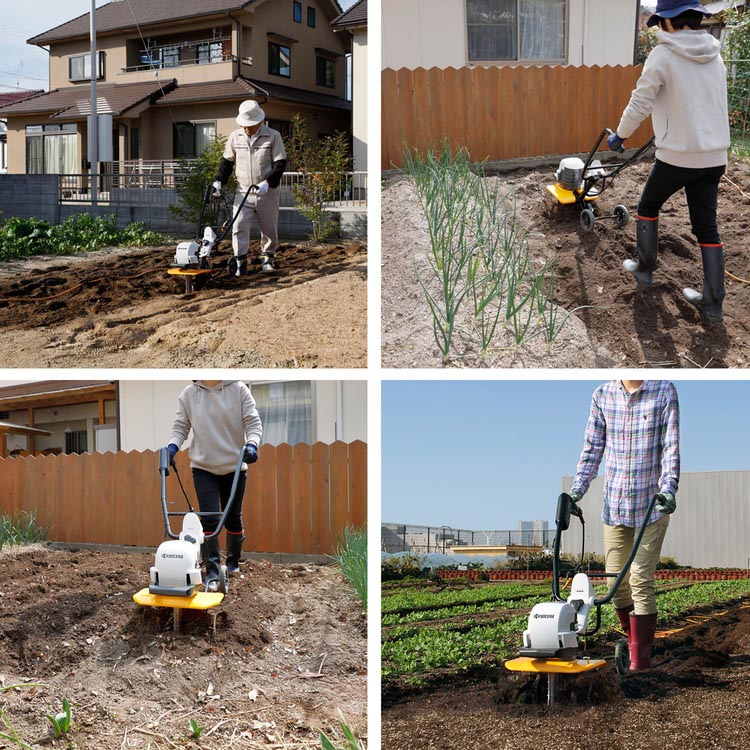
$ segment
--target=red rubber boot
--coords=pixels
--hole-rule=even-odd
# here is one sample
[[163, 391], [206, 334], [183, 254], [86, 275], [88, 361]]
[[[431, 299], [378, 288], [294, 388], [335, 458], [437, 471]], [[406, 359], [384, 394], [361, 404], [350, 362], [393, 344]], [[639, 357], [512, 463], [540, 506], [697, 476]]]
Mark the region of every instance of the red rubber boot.
[[634, 609], [634, 605], [630, 603], [627, 607], [615, 609], [621, 628], [628, 638], [628, 643], [630, 643], [630, 614]]
[[629, 642], [630, 662], [630, 671], [648, 670], [651, 666], [651, 657], [657, 618], [657, 613], [646, 615], [637, 615], [630, 613], [630, 638]]

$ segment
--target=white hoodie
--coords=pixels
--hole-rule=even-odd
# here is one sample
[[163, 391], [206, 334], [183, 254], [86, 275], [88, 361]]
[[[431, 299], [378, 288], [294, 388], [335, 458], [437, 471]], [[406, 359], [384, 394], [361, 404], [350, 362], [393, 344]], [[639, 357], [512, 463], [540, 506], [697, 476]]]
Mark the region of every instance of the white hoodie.
[[206, 387], [201, 381], [193, 381], [192, 385], [185, 388], [180, 396], [169, 442], [180, 447], [187, 438], [192, 426], [193, 438], [190, 448], [191, 467], [202, 469], [217, 475], [224, 475], [234, 472], [239, 453], [249, 441], [259, 447], [262, 436], [262, 424], [250, 389], [241, 381], [222, 381], [213, 388]]
[[730, 142], [725, 65], [719, 53], [720, 43], [707, 32], [699, 30], [681, 30], [673, 33], [659, 32], [657, 36], [659, 43], [648, 56], [641, 76], [620, 121], [617, 132], [622, 139], [628, 138], [648, 115], [652, 115], [656, 146], [656, 159], [678, 167], [703, 168], [725, 165]]

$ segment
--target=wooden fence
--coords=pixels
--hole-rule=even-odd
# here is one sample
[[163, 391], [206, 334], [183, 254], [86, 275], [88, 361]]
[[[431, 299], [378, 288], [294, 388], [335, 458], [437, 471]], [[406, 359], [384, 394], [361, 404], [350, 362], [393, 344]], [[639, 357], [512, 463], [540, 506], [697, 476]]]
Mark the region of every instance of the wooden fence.
[[[22, 511], [33, 512], [41, 524], [49, 524], [49, 541], [157, 546], [165, 536], [161, 508], [158, 452], [142, 452], [23, 457], [0, 459], [0, 512], [11, 515]], [[331, 444], [262, 446], [258, 463], [249, 466], [242, 513], [247, 537], [245, 548], [250, 551], [308, 554], [331, 554], [340, 533], [348, 525], [366, 524], [367, 447], [358, 440], [350, 444], [339, 442]], [[182, 451], [176, 456], [177, 468], [190, 500], [197, 509], [187, 451]], [[167, 497], [170, 510], [188, 510], [173, 471], [167, 479]], [[180, 518], [171, 522], [173, 530], [180, 531]]]
[[[453, 146], [467, 148], [473, 162], [589, 152], [604, 127], [616, 128], [641, 71], [641, 66], [591, 67], [555, 66], [521, 67], [479, 67], [387, 70], [382, 71], [382, 149], [381, 162], [383, 170], [404, 167], [404, 146], [423, 150], [446, 140]], [[639, 147], [652, 136], [650, 118], [626, 141], [629, 147]]]

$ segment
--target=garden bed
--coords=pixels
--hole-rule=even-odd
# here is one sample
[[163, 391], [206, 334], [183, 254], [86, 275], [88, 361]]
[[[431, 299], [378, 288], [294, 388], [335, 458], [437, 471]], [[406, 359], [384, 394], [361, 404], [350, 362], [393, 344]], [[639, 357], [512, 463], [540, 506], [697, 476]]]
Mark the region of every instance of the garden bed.
[[357, 367], [366, 363], [366, 249], [363, 243], [348, 241], [337, 244], [283, 244], [278, 252], [278, 272], [264, 273], [259, 270], [257, 245], [251, 249], [252, 263], [248, 277], [230, 277], [224, 268], [231, 253], [231, 243], [222, 243], [211, 262], [216, 272], [191, 295], [185, 295], [184, 280], [166, 274], [174, 256], [174, 246], [137, 250], [103, 250], [79, 256], [42, 257], [0, 264], [0, 324], [5, 332], [0, 346], [0, 366], [11, 367], [193, 367], [317, 367]]
[[[623, 748], [745, 747], [744, 726], [750, 716], [750, 609], [747, 582], [697, 583], [665, 581], [658, 584], [657, 599], [660, 614], [652, 671], [618, 677], [610, 668], [588, 675], [560, 677], [560, 704], [546, 707], [544, 678], [508, 672], [502, 663], [515, 655], [533, 602], [549, 600], [549, 586], [534, 584], [469, 584], [444, 590], [427, 585], [420, 589], [383, 592], [384, 619], [383, 672], [383, 750], [417, 750], [439, 746], [477, 748], [529, 748], [553, 746], [568, 750], [589, 747]], [[611, 657], [619, 637], [612, 606], [604, 607], [602, 631], [588, 641], [585, 653], [593, 658]]]
[[[553, 179], [554, 167], [542, 169], [517, 171], [483, 178], [508, 196], [517, 219], [527, 234], [531, 257], [538, 266], [555, 261], [555, 302], [565, 311], [575, 310], [548, 352], [540, 335], [516, 348], [508, 332], [499, 331], [487, 357], [481, 359], [476, 342], [467, 333], [472, 324], [467, 311], [459, 317], [454, 348], [445, 363], [451, 366], [549, 367], [747, 367], [750, 363], [750, 285], [728, 278], [724, 325], [703, 325], [696, 311], [681, 296], [682, 287], [702, 288], [701, 254], [692, 233], [683, 192], [667, 202], [661, 214], [659, 266], [652, 289], [640, 289], [621, 266], [623, 259], [635, 257], [635, 220], [620, 230], [610, 222], [599, 223], [589, 235], [582, 232], [576, 207], [554, 205], [545, 188]], [[436, 367], [444, 362], [433, 337], [432, 318], [419, 280], [430, 282], [428, 227], [413, 183], [403, 175], [389, 179], [383, 193], [383, 258], [382, 363], [388, 367]], [[721, 182], [719, 200], [719, 226], [726, 249], [726, 269], [735, 276], [750, 281], [750, 258], [748, 240], [750, 229], [750, 162], [733, 160], [726, 171], [730, 182]], [[625, 203], [633, 217], [650, 165], [642, 162], [623, 172], [598, 202], [596, 212], [608, 215], [616, 204]]]
[[[359, 736], [366, 733], [366, 627], [360, 604], [336, 568], [308, 565], [275, 565], [263, 562], [243, 562], [240, 577], [234, 576], [227, 600], [216, 609], [188, 617], [181, 634], [172, 632], [172, 610], [138, 607], [130, 597], [147, 583], [153, 554], [56, 551], [38, 545], [0, 554], [3, 580], [0, 586], [0, 686], [37, 681], [48, 686], [0, 693], [0, 704], [22, 739], [34, 747], [50, 747], [46, 714], [58, 710], [64, 697], [72, 704], [73, 722], [69, 746], [96, 750], [181, 747], [224, 748], [318, 748], [318, 730], [337, 732], [340, 711]], [[191, 717], [206, 729], [198, 742], [189, 738]]]

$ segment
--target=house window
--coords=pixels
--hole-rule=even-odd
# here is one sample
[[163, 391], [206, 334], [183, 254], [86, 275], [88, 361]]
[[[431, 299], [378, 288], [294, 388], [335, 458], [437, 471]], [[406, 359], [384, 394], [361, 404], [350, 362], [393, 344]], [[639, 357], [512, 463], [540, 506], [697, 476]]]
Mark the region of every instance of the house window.
[[[73, 82], [78, 81], [86, 81], [91, 79], [91, 58], [90, 54], [71, 56], [69, 59], [69, 80]], [[104, 79], [105, 54], [103, 50], [98, 53], [98, 70], [97, 79]]]
[[565, 34], [566, 0], [466, 0], [468, 51], [469, 62], [516, 61], [564, 62], [565, 58]]
[[65, 435], [65, 454], [81, 454], [87, 452], [88, 448], [87, 435], [87, 430], [74, 430], [70, 432], [66, 430]]
[[283, 141], [285, 142], [291, 138], [292, 132], [292, 122], [288, 120], [276, 120], [268, 119], [268, 127], [280, 133]]
[[302, 23], [302, 3], [297, 0], [294, 0], [293, 5], [293, 18], [294, 22], [298, 23]]
[[203, 64], [221, 62], [223, 59], [223, 44], [220, 42], [212, 42], [208, 43], [204, 43], [197, 46], [197, 60], [198, 64]]
[[216, 121], [212, 122], [176, 122], [174, 128], [174, 158], [196, 158], [201, 155], [210, 143], [216, 136]]
[[30, 126], [26, 126], [26, 174], [74, 174], [78, 172], [78, 147], [77, 124], [63, 124]]
[[314, 7], [308, 6], [307, 9], [307, 25], [311, 28], [315, 28], [316, 22], [316, 11]]
[[291, 73], [291, 51], [290, 47], [269, 41], [269, 74], [290, 78]]
[[263, 442], [270, 445], [306, 443], [311, 444], [313, 440], [312, 429], [312, 387], [310, 381], [290, 381], [262, 384], [252, 384], [252, 391], [263, 425]]
[[316, 56], [316, 85], [323, 86], [330, 88], [335, 88], [335, 60], [326, 57]]

